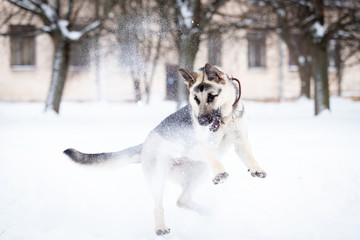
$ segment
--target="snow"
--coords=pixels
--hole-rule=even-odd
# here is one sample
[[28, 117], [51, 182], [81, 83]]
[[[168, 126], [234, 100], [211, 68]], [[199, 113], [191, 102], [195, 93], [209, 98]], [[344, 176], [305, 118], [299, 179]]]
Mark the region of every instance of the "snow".
[[63, 36], [64, 36], [69, 39], [73, 41], [78, 41], [81, 37], [82, 36], [81, 32], [77, 31], [69, 31], [68, 28], [69, 22], [66, 20], [62, 20], [62, 19], [58, 21], [58, 25]]
[[342, 36], [340, 37], [350, 38], [354, 36], [350, 33], [350, 32], [342, 30], [338, 30], [340, 31], [337, 31], [337, 35]]
[[82, 37], [88, 32], [98, 27], [101, 23], [101, 21], [95, 21], [89, 25], [85, 27], [80, 31], [69, 31], [68, 26], [70, 21], [61, 19], [58, 21], [58, 25], [63, 36], [72, 41], [78, 41]]
[[[220, 185], [213, 185], [209, 176], [198, 190], [195, 200], [211, 210], [210, 216], [201, 216], [193, 212], [177, 208], [175, 203], [181, 189], [172, 183], [168, 183], [165, 194], [165, 216], [172, 233], [164, 239], [265, 239], [269, 240], [294, 239], [358, 239], [360, 235], [360, 177], [359, 147], [360, 133], [360, 103], [335, 97], [331, 102], [332, 112], [324, 112], [318, 117], [313, 117], [313, 102], [303, 99], [295, 102], [273, 103], [245, 102], [249, 126], [249, 136], [255, 156], [268, 175], [265, 179], [252, 178], [238, 158], [231, 151], [225, 154], [224, 165], [230, 175], [227, 181]], [[157, 239], [153, 231], [152, 201], [140, 165], [130, 165], [119, 168], [89, 167], [73, 163], [61, 153], [70, 146], [86, 152], [114, 151], [143, 142], [148, 132], [175, 108], [175, 104], [167, 102], [153, 102], [150, 106], [108, 103], [78, 103], [64, 102], [61, 107], [61, 115], [43, 114], [43, 103], [0, 103], [0, 236], [1, 240], [26, 239], [46, 240], [81, 239], [93, 240], [108, 239]]]
[[193, 18], [192, 20], [193, 14], [193, 13], [190, 7], [191, 1], [186, 1], [178, 0], [176, 1], [178, 8], [179, 6], [180, 12], [180, 13], [184, 21], [184, 23], [187, 29], [191, 29], [193, 24]]
[[245, 25], [250, 25], [254, 23], [254, 19], [248, 18], [247, 17], [244, 21]]
[[280, 8], [279, 7], [276, 11], [279, 16], [284, 17], [285, 17], [286, 13], [284, 9]]
[[51, 23], [55, 23], [58, 19], [58, 18], [57, 14], [55, 10], [51, 5], [43, 3], [41, 3], [40, 6], [42, 10], [47, 18]]
[[43, 26], [42, 29], [42, 31], [50, 33], [53, 29], [51, 28], [53, 27], [47, 26]]
[[301, 66], [304, 66], [305, 62], [305, 57], [301, 55], [301, 56], [298, 57], [298, 61]]
[[319, 38], [325, 37], [324, 36], [327, 30], [325, 26], [320, 23], [321, 22], [316, 21], [312, 26], [311, 28], [314, 32], [314, 37]]

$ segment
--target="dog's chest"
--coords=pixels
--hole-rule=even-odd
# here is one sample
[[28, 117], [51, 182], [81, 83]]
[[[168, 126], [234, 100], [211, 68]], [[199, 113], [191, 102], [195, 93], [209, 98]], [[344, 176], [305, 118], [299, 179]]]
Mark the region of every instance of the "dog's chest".
[[217, 132], [212, 132], [207, 128], [201, 127], [196, 129], [196, 133], [197, 139], [199, 143], [208, 145], [213, 148], [218, 148], [223, 145], [224, 145], [225, 140], [226, 142], [234, 138], [235, 128], [236, 128], [234, 124], [233, 123], [229, 123], [221, 126]]

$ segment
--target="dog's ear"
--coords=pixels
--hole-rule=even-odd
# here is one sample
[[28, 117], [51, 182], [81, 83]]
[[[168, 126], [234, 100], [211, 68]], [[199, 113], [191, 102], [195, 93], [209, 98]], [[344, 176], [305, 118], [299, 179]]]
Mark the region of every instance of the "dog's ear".
[[195, 83], [197, 75], [198, 74], [194, 72], [192, 73], [191, 74], [187, 72], [187, 71], [183, 69], [180, 69], [178, 70], [188, 87], [189, 88]]
[[207, 63], [204, 68], [207, 76], [208, 80], [217, 82], [218, 83], [225, 83], [225, 81], [223, 77], [224, 74], [215, 67], [208, 63]]

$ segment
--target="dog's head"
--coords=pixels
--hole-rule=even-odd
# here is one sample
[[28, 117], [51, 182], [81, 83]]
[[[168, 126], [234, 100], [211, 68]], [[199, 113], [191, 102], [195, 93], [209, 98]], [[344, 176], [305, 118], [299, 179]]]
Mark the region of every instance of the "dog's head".
[[222, 118], [227, 116], [231, 113], [235, 92], [233, 88], [229, 88], [231, 81], [226, 74], [217, 68], [208, 63], [198, 71], [194, 72], [189, 72], [183, 69], [179, 69], [179, 72], [184, 79], [188, 87], [190, 93], [189, 97], [189, 101], [192, 106], [195, 116], [201, 126], [210, 126], [209, 131], [215, 132], [220, 128]]

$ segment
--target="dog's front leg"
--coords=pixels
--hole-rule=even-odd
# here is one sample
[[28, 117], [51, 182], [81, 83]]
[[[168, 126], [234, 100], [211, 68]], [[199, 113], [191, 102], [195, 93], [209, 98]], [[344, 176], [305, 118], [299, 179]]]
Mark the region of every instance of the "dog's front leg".
[[250, 147], [250, 145], [247, 139], [247, 137], [242, 137], [238, 139], [237, 139], [235, 143], [235, 150], [246, 166], [253, 177], [256, 177], [265, 178], [267, 174], [266, 174], [264, 170], [261, 169], [255, 159]]
[[212, 180], [214, 184], [217, 184], [222, 183], [225, 181], [229, 174], [227, 173], [222, 165], [218, 160], [215, 155], [211, 150], [210, 148], [203, 148], [203, 154], [205, 157], [207, 161], [215, 176], [213, 180]]

